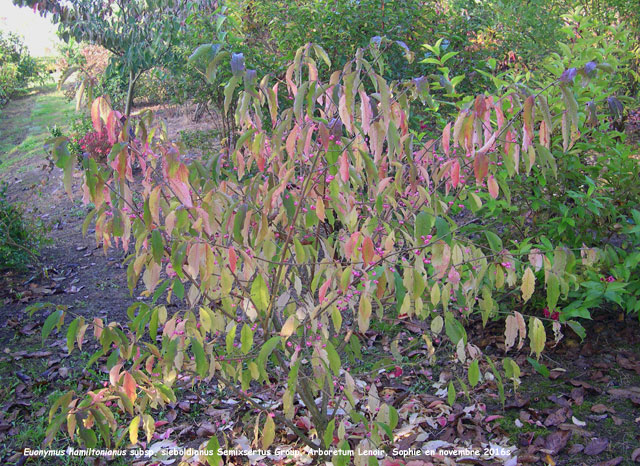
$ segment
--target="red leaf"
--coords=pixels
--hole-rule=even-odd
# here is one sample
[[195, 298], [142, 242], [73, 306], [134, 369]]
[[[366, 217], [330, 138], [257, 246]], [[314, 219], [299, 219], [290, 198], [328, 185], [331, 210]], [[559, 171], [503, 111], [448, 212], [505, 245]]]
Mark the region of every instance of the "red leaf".
[[488, 172], [488, 163], [489, 161], [486, 155], [482, 154], [478, 154], [474, 160], [474, 173], [478, 184], [481, 184]]

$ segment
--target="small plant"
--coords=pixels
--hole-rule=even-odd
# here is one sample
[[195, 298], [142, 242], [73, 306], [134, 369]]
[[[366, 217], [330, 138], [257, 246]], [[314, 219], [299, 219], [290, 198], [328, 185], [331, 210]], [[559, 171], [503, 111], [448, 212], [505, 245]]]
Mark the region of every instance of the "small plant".
[[6, 270], [10, 269], [23, 270], [30, 264], [37, 260], [38, 256], [37, 250], [42, 238], [40, 229], [32, 226], [24, 217], [23, 211], [17, 206], [9, 201], [6, 194], [7, 190], [7, 184], [3, 182], [0, 186], [0, 270]]

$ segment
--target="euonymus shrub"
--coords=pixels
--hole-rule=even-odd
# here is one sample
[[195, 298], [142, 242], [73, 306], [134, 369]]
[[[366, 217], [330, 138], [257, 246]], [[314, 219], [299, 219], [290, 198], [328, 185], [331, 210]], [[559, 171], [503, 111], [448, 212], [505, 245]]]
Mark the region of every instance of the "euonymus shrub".
[[[231, 59], [233, 74], [224, 92], [230, 97], [240, 88], [234, 118], [241, 132], [235, 145], [203, 167], [197, 160], [188, 165], [147, 115], [134, 127], [121, 125], [119, 115], [103, 97], [94, 101], [91, 114], [96, 131], [106, 130], [113, 146], [105, 166], [88, 157], [84, 162], [83, 199], [96, 205], [84, 224], [95, 222], [95, 236], [105, 249], [118, 246], [129, 253], [127, 275], [132, 291], [141, 277], [152, 304], [138, 302], [129, 309], [130, 324], [74, 318], [67, 333], [69, 351], [81, 343], [89, 325], [102, 346], [90, 363], [106, 356], [109, 384], [84, 394], [67, 393], [51, 407], [48, 441], [62, 428], [89, 447], [97, 443], [96, 430], [107, 444], [153, 438], [153, 410], [176, 400], [176, 390], [186, 375], [225, 387], [239, 399], [258, 409], [261, 446], [267, 449], [274, 440], [276, 422], [297, 434], [306, 445], [336, 446], [346, 450], [355, 441], [362, 451], [389, 446], [399, 418], [395, 409], [381, 400], [375, 385], [361, 384], [345, 367], [345, 354], [359, 350], [358, 336], [384, 317], [427, 320], [430, 329], [421, 340], [434, 364], [433, 338], [444, 331], [462, 365], [470, 365], [469, 380], [474, 387], [479, 381], [478, 360], [484, 355], [468, 338], [464, 323], [478, 315], [484, 324], [506, 312], [506, 349], [522, 347], [528, 337], [531, 351], [539, 358], [547, 338], [543, 316], [526, 316], [517, 310], [537, 292], [545, 295], [548, 309], [556, 309], [559, 300], [580, 284], [583, 270], [594, 266], [598, 253], [591, 249], [576, 251], [530, 239], [504, 245], [493, 219], [481, 216], [484, 201], [499, 198], [511, 203], [510, 182], [515, 175], [526, 176], [537, 166], [537, 177], [553, 184], [558, 158], [578, 141], [583, 115], [574, 97], [575, 75], [591, 76], [611, 69], [609, 65], [595, 60], [565, 71], [538, 90], [513, 85], [500, 95], [480, 95], [464, 100], [457, 117], [446, 125], [437, 139], [416, 140], [408, 124], [412, 109], [421, 105], [430, 88], [427, 78], [389, 83], [381, 74], [379, 49], [367, 60], [364, 50], [326, 82], [318, 80], [318, 66], [331, 65], [322, 48], [310, 44], [299, 50], [283, 81], [258, 80], [237, 55]], [[74, 161], [63, 138], [49, 141], [69, 191]], [[274, 408], [248, 395], [259, 384], [283, 401]], [[316, 435], [300, 431], [294, 420], [300, 415], [309, 416]], [[547, 95], [561, 92], [562, 113], [551, 114]], [[131, 420], [128, 428], [119, 428], [112, 411], [127, 412]], [[45, 332], [64, 321], [63, 309], [50, 315]], [[509, 358], [506, 375], [516, 381], [521, 370]], [[181, 310], [170, 315], [164, 301], [181, 303]], [[482, 234], [467, 234], [469, 225], [485, 225]], [[557, 334], [565, 323], [581, 329], [577, 322], [552, 322]], [[449, 385], [449, 402], [455, 401], [455, 386]], [[507, 297], [512, 306], [506, 310], [499, 305]], [[348, 457], [335, 457], [336, 464], [344, 464]], [[220, 439], [213, 437], [208, 445], [217, 446]], [[350, 431], [368, 432], [355, 438]]]

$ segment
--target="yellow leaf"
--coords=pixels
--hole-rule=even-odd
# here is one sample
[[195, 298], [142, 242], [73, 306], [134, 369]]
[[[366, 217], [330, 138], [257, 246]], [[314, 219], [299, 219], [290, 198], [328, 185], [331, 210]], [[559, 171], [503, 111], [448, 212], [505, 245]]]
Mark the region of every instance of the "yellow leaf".
[[528, 266], [523, 276], [521, 289], [522, 293], [522, 297], [525, 302], [529, 300], [534, 292], [535, 286], [535, 276], [532, 271]]
[[262, 445], [263, 449], [267, 450], [272, 443], [275, 437], [275, 425], [273, 419], [268, 415], [262, 433]]
[[135, 416], [137, 417], [134, 417], [130, 424], [129, 429], [129, 435], [132, 446], [138, 443], [138, 435], [140, 420], [140, 416]]
[[280, 333], [283, 338], [287, 338], [292, 335], [296, 328], [297, 323], [296, 318], [294, 315], [290, 315], [292, 316], [289, 316], [282, 328]]
[[530, 334], [531, 353], [535, 352], [538, 359], [545, 346], [546, 340], [546, 333], [543, 324], [538, 318], [534, 317], [530, 320], [530, 329], [529, 336]]
[[368, 330], [369, 326], [372, 309], [371, 302], [367, 296], [362, 296], [360, 302], [359, 306], [358, 319], [359, 329], [363, 334]]
[[316, 214], [318, 218], [321, 222], [325, 220], [325, 208], [323, 199], [319, 196], [316, 201]]

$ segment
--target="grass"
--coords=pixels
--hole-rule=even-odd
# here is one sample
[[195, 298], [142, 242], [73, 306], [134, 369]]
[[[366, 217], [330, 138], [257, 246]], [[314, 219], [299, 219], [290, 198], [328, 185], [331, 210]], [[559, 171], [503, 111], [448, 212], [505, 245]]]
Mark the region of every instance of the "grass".
[[45, 142], [50, 136], [49, 128], [55, 125], [64, 128], [74, 112], [74, 103], [68, 101], [61, 92], [57, 92], [52, 84], [41, 88], [38, 94], [32, 95], [12, 101], [3, 110], [3, 119], [11, 124], [0, 128], [0, 178], [25, 172], [36, 167], [44, 160], [45, 154], [43, 146]]

